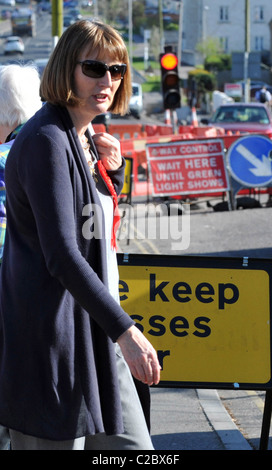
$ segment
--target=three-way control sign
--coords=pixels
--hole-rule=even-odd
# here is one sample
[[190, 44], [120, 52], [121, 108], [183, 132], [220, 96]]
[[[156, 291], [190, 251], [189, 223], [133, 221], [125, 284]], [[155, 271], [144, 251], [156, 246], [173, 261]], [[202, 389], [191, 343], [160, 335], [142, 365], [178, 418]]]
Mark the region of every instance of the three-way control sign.
[[229, 171], [234, 179], [244, 186], [251, 187], [269, 186], [272, 181], [272, 141], [265, 137], [257, 135], [252, 135], [250, 136], [244, 137], [237, 140], [233, 143], [228, 152], [228, 159]]
[[220, 139], [203, 139], [201, 140], [189, 140], [150, 144], [146, 144], [147, 160], [149, 167], [149, 172], [154, 196], [169, 196], [185, 194], [210, 193], [228, 191], [229, 187], [227, 173], [225, 167], [223, 141]]

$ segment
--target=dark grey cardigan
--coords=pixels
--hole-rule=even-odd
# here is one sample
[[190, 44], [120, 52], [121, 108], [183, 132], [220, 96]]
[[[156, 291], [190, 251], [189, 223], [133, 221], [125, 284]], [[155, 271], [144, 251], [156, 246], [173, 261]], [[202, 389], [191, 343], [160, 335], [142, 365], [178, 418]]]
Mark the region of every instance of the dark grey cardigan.
[[[133, 323], [130, 318], [110, 295], [106, 286], [107, 272], [103, 235], [103, 222], [99, 228], [101, 237], [87, 239], [82, 236], [82, 227], [87, 218], [82, 215], [83, 207], [90, 203], [100, 205], [94, 182], [91, 176], [74, 127], [66, 109], [46, 104], [24, 127], [17, 137], [8, 157], [5, 172], [7, 195], [7, 229], [0, 283], [0, 423], [23, 433], [54, 440], [63, 440], [104, 431], [110, 434], [120, 433], [123, 429], [118, 383], [116, 372], [114, 342]], [[124, 172], [122, 168], [110, 174], [117, 191], [121, 190]]]

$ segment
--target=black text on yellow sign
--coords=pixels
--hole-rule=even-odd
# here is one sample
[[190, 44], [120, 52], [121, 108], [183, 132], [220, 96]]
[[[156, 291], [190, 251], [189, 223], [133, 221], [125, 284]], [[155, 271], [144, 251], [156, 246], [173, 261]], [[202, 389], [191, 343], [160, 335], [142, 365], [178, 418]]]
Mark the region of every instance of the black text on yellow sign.
[[270, 341], [270, 286], [269, 275], [265, 270], [175, 267], [149, 266], [128, 266], [119, 266], [120, 276], [120, 298], [122, 307], [128, 312], [157, 350], [162, 368], [161, 381], [200, 383], [228, 383], [238, 385], [243, 384], [266, 384], [271, 380]]

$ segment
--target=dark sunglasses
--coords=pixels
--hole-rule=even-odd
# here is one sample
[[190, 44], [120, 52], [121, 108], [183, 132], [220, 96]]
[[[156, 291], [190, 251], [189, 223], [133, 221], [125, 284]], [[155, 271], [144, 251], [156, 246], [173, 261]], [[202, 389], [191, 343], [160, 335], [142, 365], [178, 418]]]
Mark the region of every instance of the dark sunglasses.
[[127, 68], [127, 64], [113, 65], [109, 66], [102, 62], [94, 60], [86, 60], [82, 61], [77, 62], [81, 65], [82, 73], [88, 77], [93, 78], [102, 78], [108, 70], [110, 72], [112, 80], [119, 80], [123, 78], [125, 74]]

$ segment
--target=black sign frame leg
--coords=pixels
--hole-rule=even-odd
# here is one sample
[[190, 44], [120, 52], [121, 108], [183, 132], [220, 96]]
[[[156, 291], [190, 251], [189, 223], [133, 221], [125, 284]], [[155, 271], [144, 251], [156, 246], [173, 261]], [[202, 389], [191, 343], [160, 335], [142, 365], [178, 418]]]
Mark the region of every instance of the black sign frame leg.
[[269, 436], [270, 427], [272, 411], [272, 390], [270, 389], [266, 391], [266, 393], [264, 409], [262, 425], [262, 429], [261, 433], [259, 450], [267, 450], [268, 446]]

